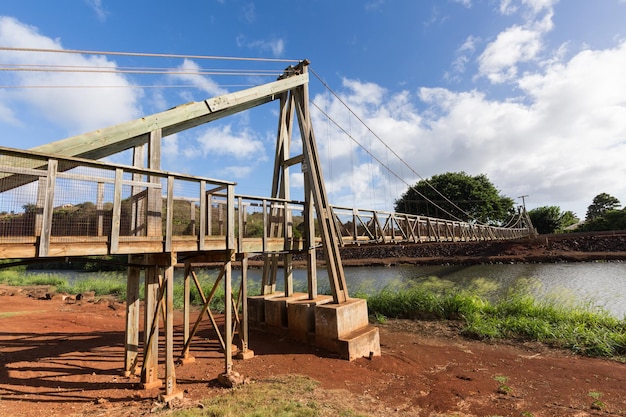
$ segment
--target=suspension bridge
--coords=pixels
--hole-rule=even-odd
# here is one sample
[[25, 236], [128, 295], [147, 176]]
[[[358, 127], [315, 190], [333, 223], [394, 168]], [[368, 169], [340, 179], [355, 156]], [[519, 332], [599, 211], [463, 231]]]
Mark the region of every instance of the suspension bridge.
[[[534, 232], [525, 214], [507, 228], [377, 210], [332, 206], [326, 192], [309, 108], [308, 61], [287, 68], [276, 81], [198, 102], [188, 103], [166, 111], [30, 149], [0, 148], [0, 199], [3, 207], [12, 207], [0, 216], [0, 258], [24, 261], [126, 255], [128, 267], [124, 374], [139, 374], [144, 388], [163, 386], [165, 401], [183, 396], [176, 385], [175, 362], [192, 362], [194, 337], [202, 320], [210, 319], [224, 354], [224, 378], [232, 374], [234, 358], [248, 359], [255, 354], [249, 347], [249, 326], [258, 326], [337, 353], [347, 359], [380, 355], [378, 329], [369, 325], [366, 301], [349, 297], [339, 250], [342, 245], [400, 243], [477, 241], [521, 238]], [[279, 110], [273, 177], [270, 196], [261, 197], [236, 194], [235, 182], [167, 172], [161, 169], [162, 138], [276, 100]], [[184, 267], [183, 348], [174, 351], [173, 293], [174, 267]], [[248, 257], [262, 255], [264, 262], [260, 296], [249, 296], [246, 288]], [[198, 264], [220, 263], [220, 272], [209, 294], [204, 294], [194, 271]], [[294, 292], [292, 256], [297, 253], [306, 255], [308, 292]], [[299, 164], [304, 176], [304, 201], [292, 200], [288, 169]], [[226, 293], [223, 330], [208, 306], [220, 284]], [[318, 294], [316, 252], [322, 252], [332, 294]], [[133, 166], [98, 161], [130, 149], [133, 155]], [[199, 290], [204, 305], [197, 314], [191, 309], [190, 290], [193, 285]], [[239, 287], [233, 289], [232, 264], [241, 263], [242, 277]], [[164, 340], [165, 375], [158, 375], [159, 341]], [[296, 123], [303, 151], [294, 155], [291, 148]], [[143, 327], [140, 332], [140, 286], [143, 281], [145, 292]], [[276, 291], [280, 273], [284, 282], [283, 291]]]

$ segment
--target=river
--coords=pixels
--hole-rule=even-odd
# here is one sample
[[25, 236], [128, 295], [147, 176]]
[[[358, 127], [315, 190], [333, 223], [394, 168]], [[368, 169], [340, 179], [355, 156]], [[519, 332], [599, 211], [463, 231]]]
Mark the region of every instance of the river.
[[[398, 288], [408, 284], [415, 283], [428, 286], [434, 289], [465, 288], [476, 290], [493, 301], [515, 289], [522, 289], [540, 300], [575, 306], [585, 305], [592, 308], [602, 308], [619, 318], [626, 318], [626, 262], [591, 262], [587, 263], [525, 264], [503, 264], [431, 266], [357, 267], [345, 267], [345, 274], [349, 292], [353, 296], [360, 293], [373, 294], [384, 288]], [[97, 273], [89, 273], [70, 271], [45, 271], [63, 277], [71, 281], [95, 277]], [[294, 273], [294, 284], [296, 291], [306, 291], [306, 270], [296, 269]], [[325, 268], [318, 268], [318, 283], [320, 293], [328, 293], [329, 287]], [[252, 293], [260, 281], [261, 269], [249, 269], [249, 278]], [[217, 270], [200, 271], [199, 275], [205, 277], [217, 275]], [[121, 280], [125, 279], [125, 271], [113, 274]], [[234, 279], [240, 279], [240, 271], [234, 269]], [[276, 285], [280, 289], [284, 286], [280, 277]], [[177, 269], [177, 276], [182, 275], [182, 269]], [[32, 271], [33, 275], [43, 271]], [[106, 273], [110, 279], [112, 273]]]

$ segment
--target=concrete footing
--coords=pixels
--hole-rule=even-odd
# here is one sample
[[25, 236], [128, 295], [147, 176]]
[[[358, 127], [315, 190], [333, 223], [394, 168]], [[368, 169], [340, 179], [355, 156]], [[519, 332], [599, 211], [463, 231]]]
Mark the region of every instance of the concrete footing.
[[332, 302], [332, 296], [319, 296], [312, 300], [306, 299], [292, 302], [288, 304], [287, 309], [288, 328], [289, 336], [298, 341], [311, 344], [314, 344], [315, 338], [315, 307], [319, 305], [330, 303]]
[[[319, 347], [332, 352], [338, 353], [342, 358], [350, 361], [362, 357], [381, 356], [378, 328], [369, 325], [366, 299], [352, 299], [340, 304], [333, 304], [331, 296], [319, 296], [312, 300], [307, 298], [307, 294], [297, 293], [288, 298], [282, 295], [251, 297], [248, 300], [249, 311], [254, 309], [257, 313], [255, 321], [249, 320], [257, 328], [275, 333], [287, 334], [293, 339]], [[263, 309], [263, 322], [258, 313]]]

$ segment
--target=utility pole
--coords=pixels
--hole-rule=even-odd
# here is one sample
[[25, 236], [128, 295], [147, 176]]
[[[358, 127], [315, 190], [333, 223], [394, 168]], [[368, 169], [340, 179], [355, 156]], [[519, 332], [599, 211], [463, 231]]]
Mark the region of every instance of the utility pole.
[[525, 198], [530, 196], [528, 195], [521, 195], [523, 196], [519, 196], [516, 198], [520, 198], [522, 199], [524, 211], [526, 211], [525, 202]]

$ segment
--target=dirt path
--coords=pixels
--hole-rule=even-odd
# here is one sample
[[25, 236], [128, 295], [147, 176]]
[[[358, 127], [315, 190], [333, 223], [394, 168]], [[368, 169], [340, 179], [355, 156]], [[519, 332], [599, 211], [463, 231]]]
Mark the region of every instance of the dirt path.
[[[391, 321], [380, 326], [382, 357], [347, 362], [321, 351], [273, 336], [252, 332], [250, 346], [256, 352], [253, 359], [235, 362], [235, 370], [254, 380], [281, 374], [304, 374], [319, 381], [329, 401], [340, 401], [355, 410], [374, 416], [398, 415], [403, 416], [555, 416], [626, 415], [626, 365], [612, 361], [578, 357], [534, 344], [522, 345], [492, 344], [458, 338], [454, 323]], [[150, 414], [160, 390], [140, 390], [136, 377], [126, 378], [120, 375], [123, 364], [124, 306], [114, 302], [68, 304], [60, 300], [37, 300], [14, 288], [0, 290], [0, 320], [0, 416], [24, 417], [47, 416], [134, 416]], [[223, 361], [208, 329], [202, 329], [198, 341], [191, 348], [197, 359], [195, 365], [176, 367], [179, 388], [185, 391], [185, 404], [192, 405], [202, 398], [226, 393], [216, 382], [217, 375], [223, 371]], [[593, 409], [590, 392], [601, 393], [602, 410]]]

